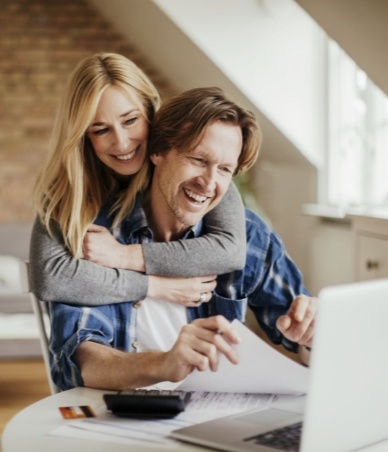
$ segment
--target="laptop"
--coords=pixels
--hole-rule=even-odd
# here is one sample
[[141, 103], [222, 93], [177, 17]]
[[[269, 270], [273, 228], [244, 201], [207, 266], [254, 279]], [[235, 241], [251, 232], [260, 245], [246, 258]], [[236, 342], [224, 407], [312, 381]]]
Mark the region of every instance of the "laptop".
[[[278, 406], [274, 405], [267, 409], [242, 413], [190, 426], [173, 431], [171, 436], [177, 439], [226, 451], [278, 452], [282, 450], [309, 452], [355, 451], [388, 439], [388, 279], [327, 287], [319, 293], [319, 307], [310, 362], [310, 375], [304, 409], [299, 413], [289, 410], [285, 404]], [[290, 439], [295, 430], [299, 430], [300, 439], [296, 442]]]

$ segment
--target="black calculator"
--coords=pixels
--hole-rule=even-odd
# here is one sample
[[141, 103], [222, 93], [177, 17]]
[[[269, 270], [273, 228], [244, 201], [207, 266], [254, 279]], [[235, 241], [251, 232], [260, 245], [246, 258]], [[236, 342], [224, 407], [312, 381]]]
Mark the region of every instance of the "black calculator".
[[103, 398], [108, 409], [115, 415], [137, 418], [169, 418], [175, 416], [184, 410], [191, 397], [191, 393], [182, 391], [174, 390], [135, 389], [124, 390], [114, 394], [104, 394]]

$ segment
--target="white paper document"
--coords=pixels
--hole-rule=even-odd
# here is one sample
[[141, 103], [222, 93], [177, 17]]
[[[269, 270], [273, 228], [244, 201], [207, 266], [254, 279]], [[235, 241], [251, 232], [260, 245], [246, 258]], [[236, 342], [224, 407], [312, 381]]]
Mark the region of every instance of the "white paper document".
[[241, 336], [242, 342], [235, 347], [239, 356], [239, 363], [235, 365], [229, 362], [224, 355], [220, 355], [219, 364], [217, 372], [207, 371], [203, 372], [195, 371], [186, 378], [182, 383], [178, 385], [177, 389], [187, 391], [249, 392], [256, 393], [289, 394], [302, 394], [307, 392], [307, 386], [309, 370], [276, 350], [265, 342], [240, 322], [235, 320], [231, 323]]

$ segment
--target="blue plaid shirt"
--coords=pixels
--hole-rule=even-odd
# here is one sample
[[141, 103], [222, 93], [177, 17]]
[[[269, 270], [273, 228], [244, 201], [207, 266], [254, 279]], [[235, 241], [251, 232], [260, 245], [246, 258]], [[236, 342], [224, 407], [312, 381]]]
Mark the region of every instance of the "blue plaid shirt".
[[[288, 350], [297, 351], [297, 345], [287, 340], [276, 328], [276, 319], [286, 313], [293, 299], [299, 294], [308, 294], [302, 283], [301, 274], [286, 252], [280, 238], [255, 213], [246, 209], [247, 253], [246, 263], [243, 270], [219, 276], [217, 286], [209, 303], [203, 303], [197, 307], [187, 308], [188, 321], [220, 314], [231, 321], [236, 318], [244, 322], [247, 308], [251, 309], [260, 325], [272, 342], [276, 344], [283, 344]], [[76, 306], [63, 303], [49, 303], [52, 332], [50, 347], [51, 371], [53, 380], [58, 387], [65, 389], [83, 385], [80, 372], [73, 359], [76, 348], [84, 341], [91, 341], [132, 353], [136, 352], [137, 331], [136, 326], [136, 299], [127, 302], [91, 307]], [[141, 196], [138, 196], [133, 213], [122, 225], [118, 240], [122, 243], [132, 244], [152, 241], [152, 232], [148, 226], [144, 211], [141, 205]], [[186, 232], [184, 239], [199, 237], [205, 233], [204, 226], [201, 222]], [[96, 223], [110, 228], [110, 224], [106, 209], [102, 209]]]

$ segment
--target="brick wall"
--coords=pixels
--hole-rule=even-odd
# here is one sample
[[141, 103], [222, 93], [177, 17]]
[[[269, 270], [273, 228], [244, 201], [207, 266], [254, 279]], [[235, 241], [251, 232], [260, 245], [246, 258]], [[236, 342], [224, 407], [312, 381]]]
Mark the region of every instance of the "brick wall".
[[30, 221], [34, 216], [32, 193], [35, 178], [44, 158], [58, 101], [69, 74], [80, 59], [91, 53], [105, 51], [121, 53], [133, 60], [143, 68], [162, 92], [166, 93], [173, 91], [142, 58], [132, 46], [85, 0], [1, 0], [0, 19], [0, 222]]

